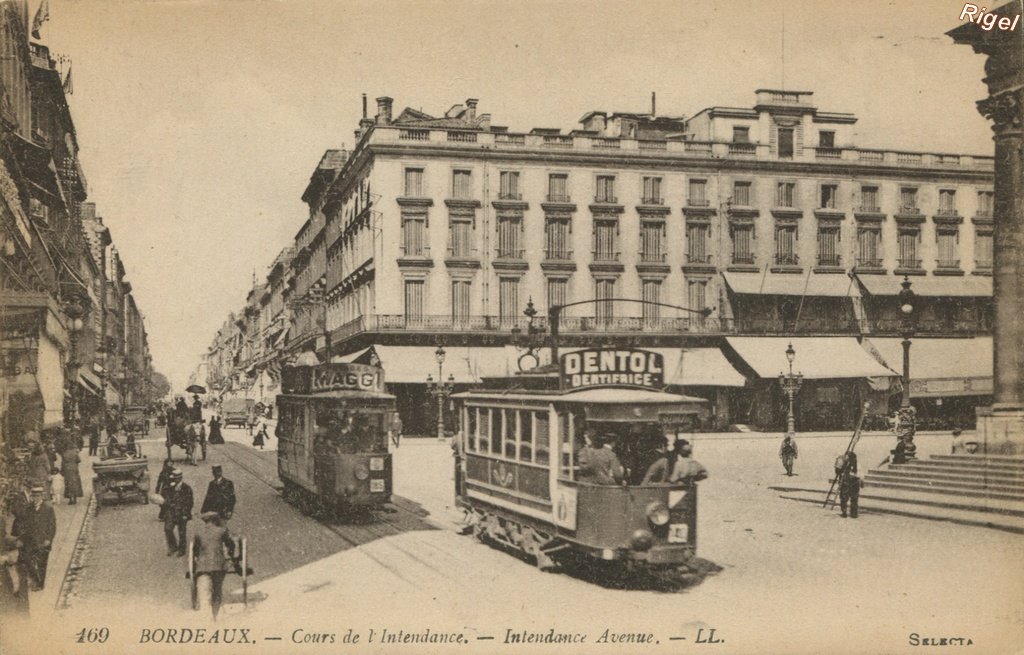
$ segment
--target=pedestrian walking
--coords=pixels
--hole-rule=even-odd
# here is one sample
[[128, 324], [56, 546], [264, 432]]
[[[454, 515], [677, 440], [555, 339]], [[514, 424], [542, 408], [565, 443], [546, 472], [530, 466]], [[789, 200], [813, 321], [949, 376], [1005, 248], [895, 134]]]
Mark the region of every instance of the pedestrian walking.
[[18, 538], [22, 545], [19, 558], [24, 562], [30, 588], [37, 591], [44, 589], [50, 551], [56, 531], [56, 520], [53, 508], [45, 499], [46, 487], [37, 482], [31, 487], [31, 503], [16, 515], [12, 527], [12, 535]]
[[395, 446], [399, 445], [403, 432], [403, 422], [398, 412], [394, 412], [392, 420], [389, 427], [389, 436], [391, 441]]
[[208, 511], [201, 514], [202, 521], [198, 525], [193, 538], [193, 553], [195, 568], [198, 608], [202, 612], [208, 612], [213, 620], [217, 618], [222, 602], [224, 580], [229, 564], [234, 557], [235, 544], [227, 528], [223, 525], [221, 514], [215, 511]]
[[78, 445], [68, 440], [61, 455], [61, 472], [64, 483], [64, 497], [68, 499], [68, 504], [76, 504], [78, 499], [84, 495], [82, 482], [79, 470], [80, 457]]
[[91, 419], [86, 426], [86, 431], [88, 435], [88, 444], [89, 448], [88, 452], [89, 456], [96, 456], [97, 454], [100, 441], [100, 429], [99, 418], [98, 416]]
[[171, 482], [170, 477], [174, 470], [172, 460], [168, 458], [164, 462], [163, 467], [159, 474], [155, 487], [155, 494], [161, 498], [159, 515], [157, 519], [163, 521], [166, 515], [167, 508], [166, 499], [164, 495], [170, 486]]
[[215, 445], [224, 444], [224, 439], [221, 430], [221, 421], [219, 415], [214, 415], [210, 417], [209, 427], [210, 427], [208, 439], [208, 444]]
[[859, 510], [859, 494], [862, 480], [858, 477], [857, 458], [855, 452], [849, 451], [838, 457], [834, 465], [836, 476], [836, 483], [839, 487], [840, 504], [841, 514], [843, 518], [847, 517], [847, 508], [851, 518], [857, 518]]
[[263, 413], [259, 413], [256, 420], [254, 438], [252, 444], [255, 448], [258, 446], [261, 450], [264, 449], [264, 445], [267, 434], [268, 422], [266, 417]]
[[794, 461], [798, 456], [798, 449], [795, 440], [791, 434], [786, 434], [780, 446], [779, 456], [782, 461], [787, 476], [792, 476]]
[[6, 528], [10, 517], [5, 509], [0, 514], [0, 615], [23, 614], [29, 612], [29, 605], [28, 582], [24, 563], [20, 561], [18, 540], [12, 536], [8, 536]]
[[166, 509], [164, 517], [164, 531], [168, 547], [167, 556], [176, 554], [180, 557], [185, 555], [187, 544], [187, 523], [191, 520], [194, 502], [192, 488], [183, 481], [183, 475], [181, 471], [175, 468], [169, 476], [170, 484], [164, 494]]
[[222, 466], [215, 464], [212, 468], [213, 479], [209, 484], [201, 509], [201, 513], [217, 512], [225, 522], [232, 517], [236, 502], [236, 497], [233, 482], [223, 476]]

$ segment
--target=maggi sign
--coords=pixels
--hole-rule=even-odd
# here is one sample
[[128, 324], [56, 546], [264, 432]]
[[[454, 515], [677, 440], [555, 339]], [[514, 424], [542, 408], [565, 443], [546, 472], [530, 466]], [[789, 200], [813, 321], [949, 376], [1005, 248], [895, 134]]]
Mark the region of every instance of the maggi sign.
[[282, 391], [287, 394], [320, 393], [334, 391], [351, 391], [380, 392], [384, 391], [383, 369], [368, 365], [345, 363], [333, 363], [311, 366], [285, 367], [282, 376]]
[[664, 378], [663, 356], [650, 351], [630, 349], [594, 349], [574, 352], [563, 355], [560, 360], [562, 385], [566, 389], [573, 389], [591, 387], [624, 386], [652, 388], [659, 388], [663, 386]]

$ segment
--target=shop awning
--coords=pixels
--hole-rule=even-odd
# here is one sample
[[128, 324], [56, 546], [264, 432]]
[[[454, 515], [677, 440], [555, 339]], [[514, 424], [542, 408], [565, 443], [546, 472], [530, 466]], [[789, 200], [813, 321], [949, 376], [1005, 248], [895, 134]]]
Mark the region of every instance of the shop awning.
[[102, 397], [103, 393], [102, 384], [99, 378], [90, 371], [86, 369], [82, 369], [79, 373], [79, 382], [81, 386], [89, 392], [98, 397]]
[[791, 339], [786, 337], [727, 337], [727, 344], [762, 378], [771, 379], [788, 370], [787, 347], [791, 342], [796, 353], [793, 367], [794, 373], [800, 373], [807, 379], [863, 378], [898, 375], [894, 371], [887, 368], [877, 361], [852, 337], [796, 337]]
[[38, 367], [36, 375], [43, 401], [44, 409], [44, 427], [63, 424], [64, 402], [64, 372], [60, 353], [56, 345], [49, 338], [45, 337], [39, 340], [38, 355]]
[[[913, 338], [910, 351], [911, 397], [937, 397], [987, 395], [993, 393], [993, 344], [991, 336], [965, 339]], [[872, 337], [865, 340], [862, 345], [869, 353], [873, 349], [888, 366], [897, 371], [902, 370], [902, 339]]]
[[746, 380], [727, 360], [719, 348], [644, 348], [662, 354], [664, 361], [664, 381], [666, 385], [743, 387]]
[[[376, 344], [363, 350], [331, 359], [335, 362], [347, 362], [375, 364], [383, 368], [386, 383], [425, 383], [428, 374], [435, 378], [438, 374], [438, 365], [435, 354], [436, 346], [396, 346]], [[445, 347], [446, 354], [442, 374], [446, 381], [451, 374], [457, 384], [477, 384], [484, 376], [503, 376], [514, 372], [506, 356], [506, 349], [502, 347]]]
[[859, 288], [847, 275], [833, 274], [813, 274], [807, 275], [723, 272], [722, 275], [730, 289], [737, 294], [812, 296], [845, 297], [859, 297]]
[[[918, 295], [929, 297], [991, 297], [993, 293], [992, 278], [974, 275], [946, 277], [917, 276], [910, 278], [912, 291]], [[871, 295], [888, 296], [895, 296], [900, 292], [902, 279], [895, 276], [862, 275], [858, 276], [861, 282]]]

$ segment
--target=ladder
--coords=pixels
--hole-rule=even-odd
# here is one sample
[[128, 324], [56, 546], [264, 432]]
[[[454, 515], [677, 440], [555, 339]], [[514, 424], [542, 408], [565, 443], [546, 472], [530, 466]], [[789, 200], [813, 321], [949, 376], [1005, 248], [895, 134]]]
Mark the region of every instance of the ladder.
[[834, 509], [839, 493], [839, 489], [843, 481], [847, 477], [850, 460], [848, 455], [854, 451], [857, 443], [861, 435], [863, 423], [865, 419], [867, 411], [869, 407], [869, 403], [865, 402], [861, 410], [856, 426], [855, 430], [847, 447], [843, 455], [844, 464], [842, 469], [833, 480], [827, 493], [823, 507], [829, 509]]

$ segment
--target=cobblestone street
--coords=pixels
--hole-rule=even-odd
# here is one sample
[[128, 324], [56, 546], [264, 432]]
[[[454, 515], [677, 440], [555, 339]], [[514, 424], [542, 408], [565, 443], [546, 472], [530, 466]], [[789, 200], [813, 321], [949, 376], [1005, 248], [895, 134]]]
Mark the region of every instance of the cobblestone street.
[[[227, 445], [211, 447], [209, 459], [195, 467], [179, 463], [200, 504], [212, 464], [221, 463], [238, 490], [239, 504], [230, 529], [249, 537], [255, 574], [250, 581], [248, 608], [241, 604], [240, 577], [228, 576], [222, 625], [253, 627], [261, 636], [289, 636], [296, 630], [337, 632], [348, 627], [364, 632], [378, 625], [380, 607], [389, 607], [389, 626], [411, 630], [464, 631], [474, 639], [522, 629], [588, 632], [594, 640], [606, 626], [624, 632], [653, 632], [661, 642], [652, 652], [686, 652], [693, 648], [697, 628], [714, 628], [732, 652], [789, 652], [789, 645], [828, 633], [828, 651], [845, 653], [846, 626], [856, 625], [889, 653], [907, 650], [910, 636], [970, 636], [977, 652], [1001, 652], [990, 646], [1024, 638], [1021, 580], [1004, 575], [1019, 551], [1022, 537], [988, 529], [867, 512], [855, 521], [814, 505], [781, 499], [781, 490], [797, 483], [826, 485], [834, 455], [845, 447], [846, 436], [800, 436], [801, 453], [794, 478], [786, 478], [777, 457], [777, 439], [763, 435], [695, 435], [696, 455], [712, 472], [700, 489], [699, 556], [713, 574], [689, 586], [658, 588], [635, 581], [597, 580], [592, 570], [541, 573], [530, 563], [456, 532], [460, 514], [451, 507], [451, 450], [446, 442], [406, 439], [396, 451], [396, 511], [365, 525], [310, 518], [284, 502], [276, 488], [276, 452], [253, 450], [243, 430], [229, 430]], [[190, 610], [183, 560], [166, 556], [156, 505], [105, 506], [88, 528], [85, 564], [72, 590], [54, 643], [69, 643], [74, 632], [115, 612], [124, 618], [117, 643], [137, 642], [141, 628], [200, 624]], [[891, 445], [890, 435], [866, 436], [860, 445], [863, 461], [881, 460]], [[948, 436], [922, 436], [921, 453], [947, 451]], [[1005, 599], [1004, 603], [982, 606], [948, 591], [970, 588], [972, 598]], [[150, 442], [146, 451], [156, 453], [162, 442]], [[160, 459], [150, 461], [154, 480]], [[291, 652], [286, 638], [279, 652]]]

